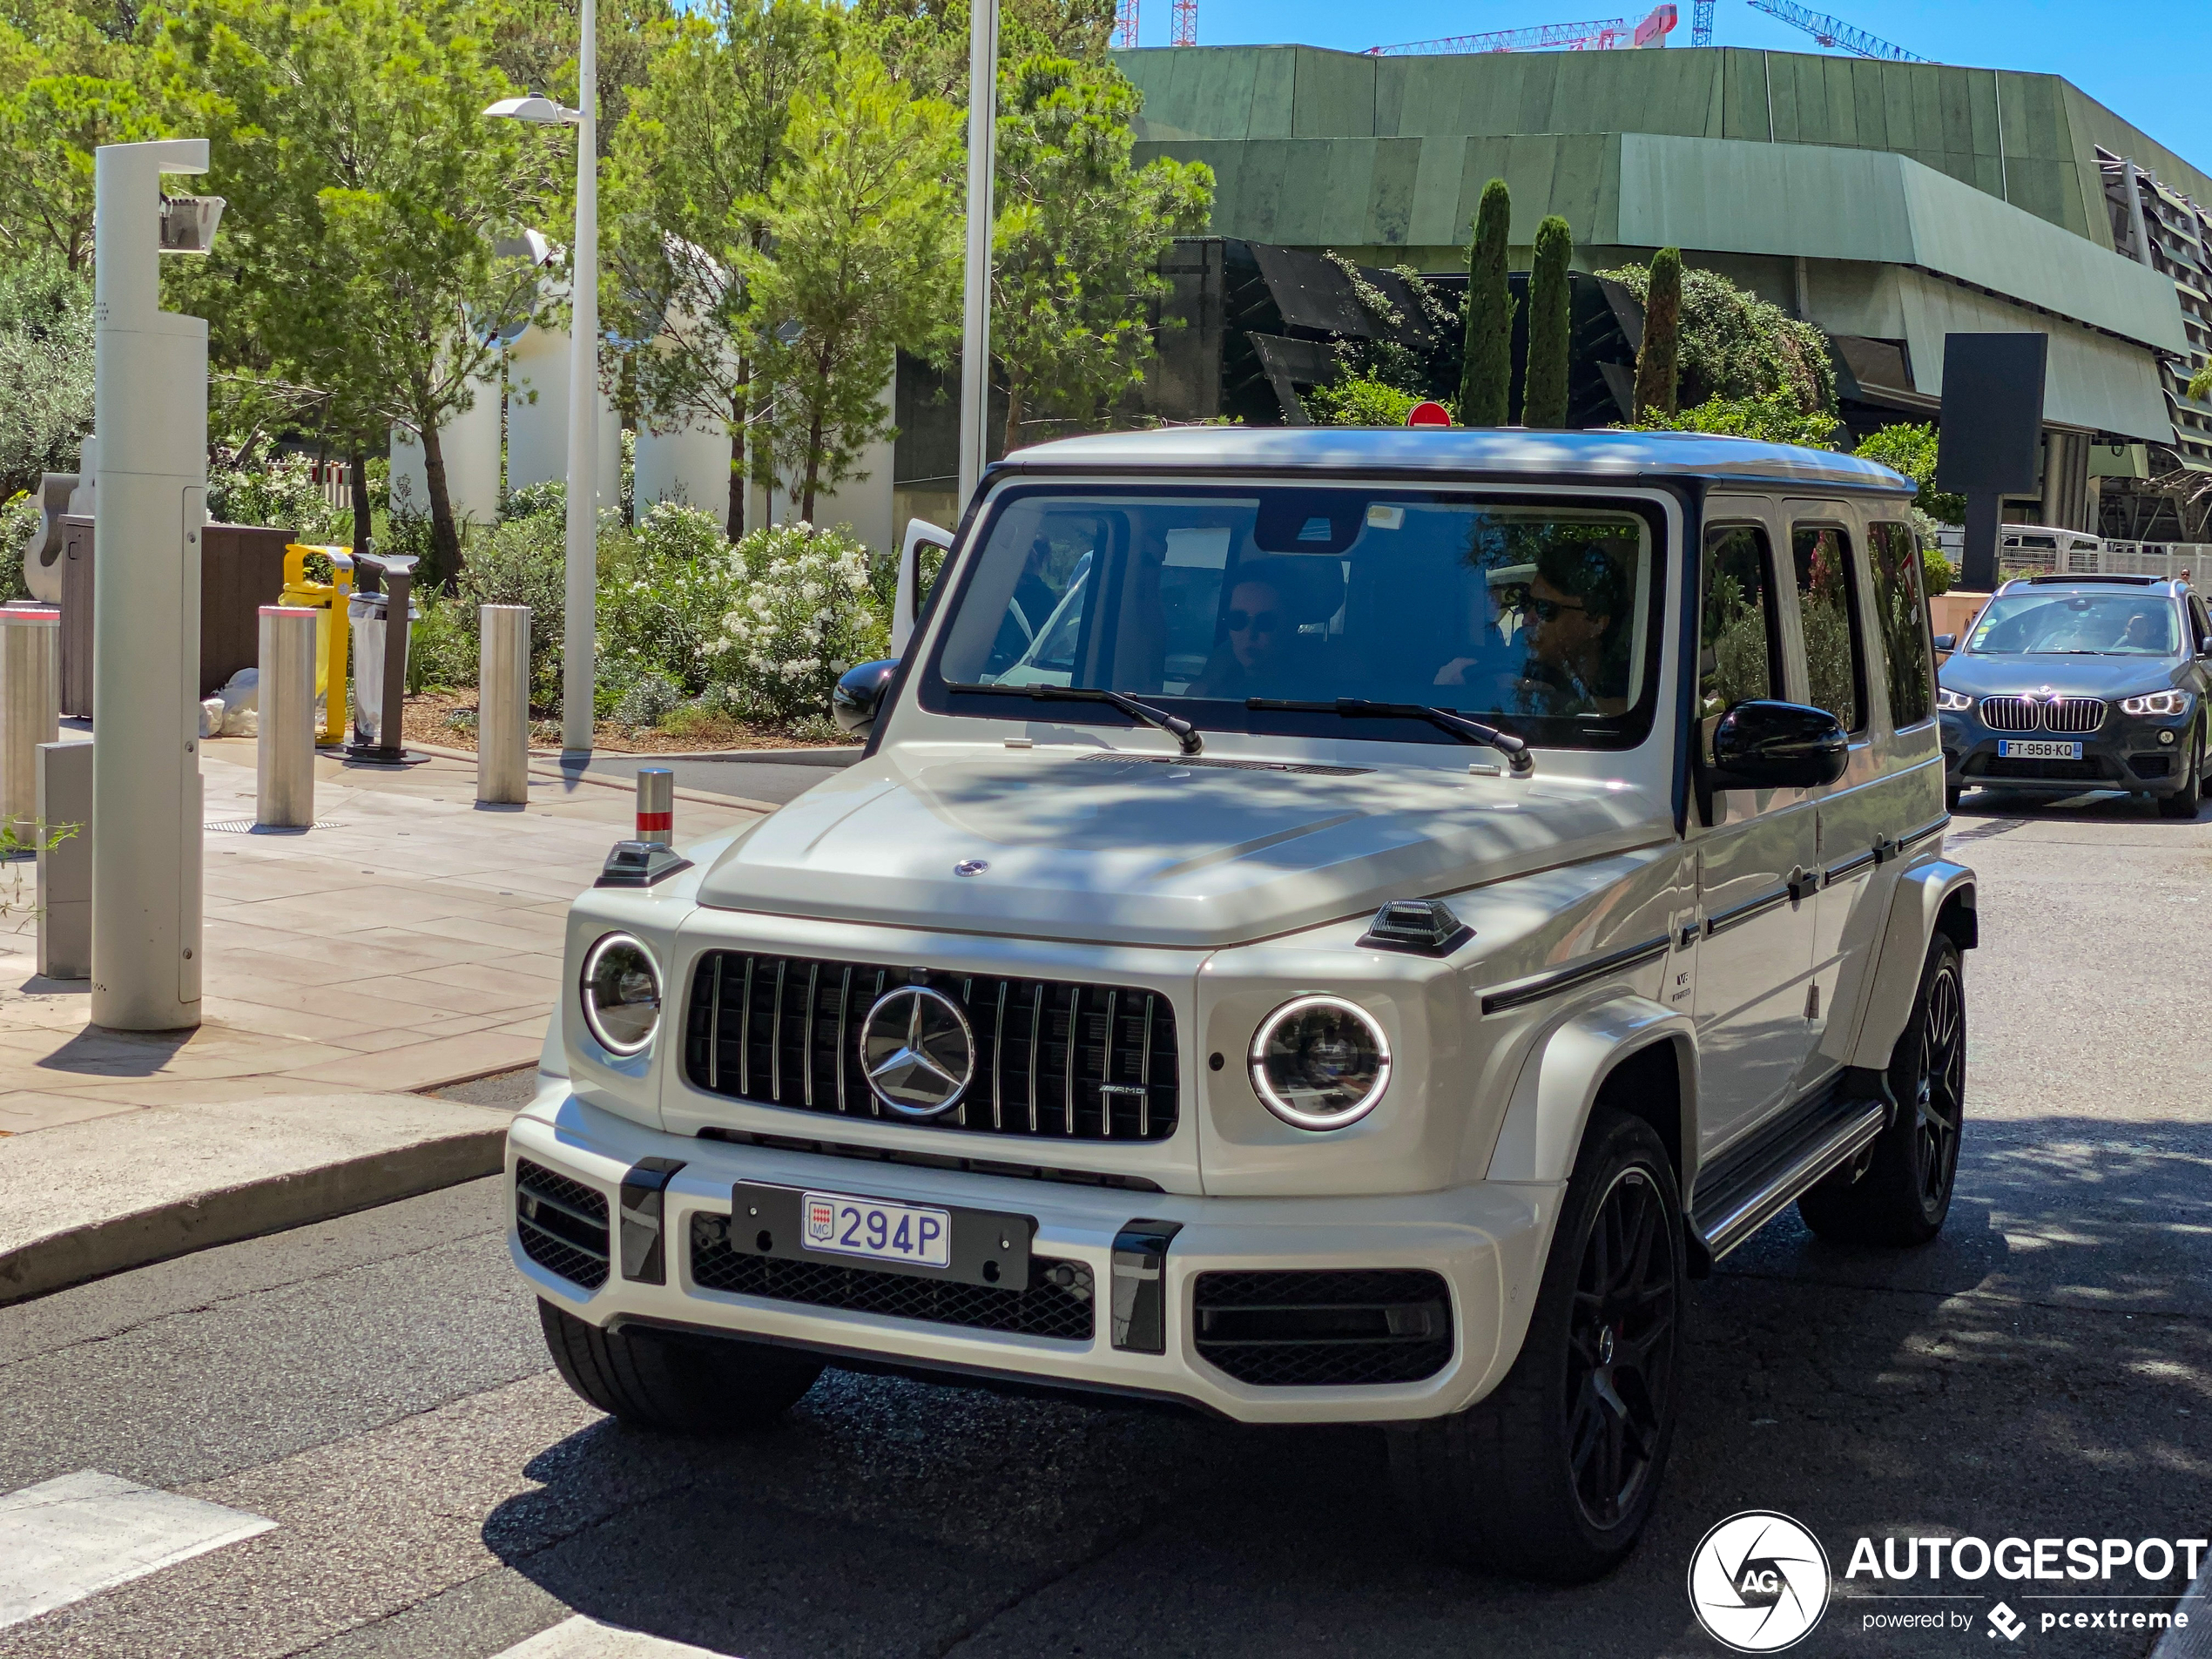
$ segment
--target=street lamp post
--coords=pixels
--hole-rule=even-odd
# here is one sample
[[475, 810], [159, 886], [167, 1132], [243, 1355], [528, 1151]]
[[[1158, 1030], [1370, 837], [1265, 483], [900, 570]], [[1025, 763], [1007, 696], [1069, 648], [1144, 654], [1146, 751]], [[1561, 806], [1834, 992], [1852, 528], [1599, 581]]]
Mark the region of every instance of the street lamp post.
[[974, 0], [971, 11], [967, 212], [961, 387], [958, 460], [959, 493], [954, 522], [973, 499], [988, 453], [989, 323], [989, 293], [995, 144], [995, 66], [999, 22], [999, 0]]
[[580, 0], [579, 109], [570, 109], [539, 95], [500, 100], [483, 111], [488, 116], [572, 125], [577, 132], [577, 210], [571, 259], [571, 317], [567, 455], [563, 719], [563, 753], [589, 755], [593, 746], [595, 672], [597, 434], [597, 227], [596, 118], [596, 22], [594, 0]]

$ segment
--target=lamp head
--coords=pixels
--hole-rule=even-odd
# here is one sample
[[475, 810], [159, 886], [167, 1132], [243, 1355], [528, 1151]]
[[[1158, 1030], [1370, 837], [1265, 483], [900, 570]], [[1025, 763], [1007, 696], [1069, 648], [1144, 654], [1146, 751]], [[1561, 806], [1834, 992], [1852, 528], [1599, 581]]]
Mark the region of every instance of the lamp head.
[[483, 112], [486, 117], [512, 118], [539, 125], [573, 125], [582, 121], [581, 112], [566, 107], [542, 95], [532, 94], [521, 97], [501, 99], [487, 106]]

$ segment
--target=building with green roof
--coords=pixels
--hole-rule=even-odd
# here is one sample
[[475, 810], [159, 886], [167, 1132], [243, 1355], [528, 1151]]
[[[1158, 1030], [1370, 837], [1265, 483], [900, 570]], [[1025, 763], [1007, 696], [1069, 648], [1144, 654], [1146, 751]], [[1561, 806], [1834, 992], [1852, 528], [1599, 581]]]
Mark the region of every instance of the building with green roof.
[[2094, 527], [2095, 479], [2212, 467], [2212, 407], [2188, 400], [2185, 385], [2212, 345], [2212, 282], [2206, 278], [2212, 179], [2057, 76], [1726, 48], [1391, 57], [1278, 46], [1135, 50], [1116, 59], [1145, 97], [1137, 152], [1207, 161], [1217, 175], [1216, 233], [1427, 273], [1463, 271], [1469, 223], [1486, 180], [1501, 175], [1513, 187], [1513, 241], [1523, 251], [1546, 213], [1568, 219], [1583, 272], [1641, 261], [1667, 245], [1823, 328], [1865, 395], [1909, 414], [1934, 408], [1947, 332], [2034, 329], [2050, 336], [2044, 507], [2054, 519]]

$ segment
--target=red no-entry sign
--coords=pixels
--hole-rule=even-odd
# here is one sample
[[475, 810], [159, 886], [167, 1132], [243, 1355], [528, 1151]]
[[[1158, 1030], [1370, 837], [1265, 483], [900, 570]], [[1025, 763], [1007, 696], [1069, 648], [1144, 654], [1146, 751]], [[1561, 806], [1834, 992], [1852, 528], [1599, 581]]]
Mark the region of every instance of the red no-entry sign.
[[1452, 423], [1449, 411], [1440, 403], [1432, 401], [1423, 401], [1414, 405], [1407, 413], [1405, 422], [1407, 427], [1449, 427]]

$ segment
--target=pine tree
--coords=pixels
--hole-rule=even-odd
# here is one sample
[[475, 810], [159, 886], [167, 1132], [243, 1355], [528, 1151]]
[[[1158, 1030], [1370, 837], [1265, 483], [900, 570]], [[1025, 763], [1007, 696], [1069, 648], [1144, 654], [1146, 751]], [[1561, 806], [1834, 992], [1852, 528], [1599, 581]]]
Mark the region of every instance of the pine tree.
[[1537, 229], [1529, 294], [1529, 318], [1522, 422], [1528, 428], [1564, 428], [1568, 421], [1570, 336], [1569, 266], [1574, 244], [1567, 219], [1554, 214], [1545, 218]]
[[1642, 345], [1637, 355], [1634, 396], [1634, 419], [1640, 422], [1651, 415], [1671, 416], [1676, 414], [1679, 366], [1682, 265], [1678, 248], [1660, 248], [1651, 261]]
[[1461, 423], [1469, 426], [1503, 426], [1507, 419], [1511, 371], [1511, 341], [1514, 304], [1507, 277], [1507, 242], [1511, 215], [1509, 188], [1501, 178], [1493, 178], [1485, 187], [1473, 227], [1466, 309], [1465, 354], [1459, 414]]

